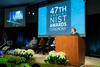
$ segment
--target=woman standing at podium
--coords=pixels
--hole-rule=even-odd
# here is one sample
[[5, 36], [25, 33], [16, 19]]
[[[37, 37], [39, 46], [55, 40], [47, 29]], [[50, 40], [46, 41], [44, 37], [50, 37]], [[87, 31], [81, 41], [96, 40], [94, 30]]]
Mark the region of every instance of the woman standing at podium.
[[75, 36], [79, 36], [79, 33], [76, 32], [76, 28], [72, 28], [72, 35]]

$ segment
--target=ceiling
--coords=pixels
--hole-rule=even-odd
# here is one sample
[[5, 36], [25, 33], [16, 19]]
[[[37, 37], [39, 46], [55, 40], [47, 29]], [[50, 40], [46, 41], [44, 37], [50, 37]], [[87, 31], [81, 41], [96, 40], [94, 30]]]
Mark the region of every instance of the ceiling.
[[0, 7], [7, 7], [17, 5], [32, 4], [35, 4], [46, 0], [0, 0]]

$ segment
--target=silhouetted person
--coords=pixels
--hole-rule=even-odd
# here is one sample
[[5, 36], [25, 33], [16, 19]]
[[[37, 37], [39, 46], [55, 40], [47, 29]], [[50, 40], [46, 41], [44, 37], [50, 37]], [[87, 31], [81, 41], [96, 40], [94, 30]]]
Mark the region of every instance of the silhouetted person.
[[53, 42], [53, 38], [52, 40], [51, 36], [48, 36], [48, 38], [47, 42], [45, 46], [46, 47], [48, 48], [48, 51], [50, 51], [51, 46]]
[[7, 42], [8, 38], [8, 37], [5, 31], [3, 31], [2, 34], [2, 39], [3, 43]]
[[48, 36], [48, 40], [46, 44], [47, 45], [51, 46], [49, 45], [51, 45], [53, 41], [51, 37], [52, 36]]
[[5, 64], [0, 64], [0, 67], [7, 67], [7, 65]]
[[45, 42], [43, 38], [41, 38], [38, 45], [40, 46], [44, 45]]
[[40, 67], [40, 65], [38, 64], [33, 64], [32, 67]]
[[32, 37], [34, 38], [30, 41], [29, 45], [26, 45], [27, 48], [32, 48], [30, 49], [34, 48], [37, 44], [37, 41], [35, 37]]
[[52, 44], [50, 45], [50, 49], [53, 50], [55, 50], [55, 39], [54, 39]]
[[38, 45], [37, 46], [36, 51], [37, 49], [36, 53], [40, 52], [41, 50], [43, 53], [45, 41], [43, 38], [41, 38]]

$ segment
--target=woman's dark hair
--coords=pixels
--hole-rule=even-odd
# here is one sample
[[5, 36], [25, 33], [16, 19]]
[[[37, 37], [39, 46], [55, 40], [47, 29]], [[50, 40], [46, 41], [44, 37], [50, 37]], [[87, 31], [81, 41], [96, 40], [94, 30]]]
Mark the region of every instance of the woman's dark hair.
[[77, 29], [73, 27], [72, 30], [73, 28], [75, 32], [76, 30]]

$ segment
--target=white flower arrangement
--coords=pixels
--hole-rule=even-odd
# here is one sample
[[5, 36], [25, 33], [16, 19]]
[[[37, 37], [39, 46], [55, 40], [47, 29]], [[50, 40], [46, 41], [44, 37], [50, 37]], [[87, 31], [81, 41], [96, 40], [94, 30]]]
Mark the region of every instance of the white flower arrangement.
[[8, 46], [6, 46], [2, 48], [3, 52], [4, 54], [6, 50], [7, 51], [10, 47]]
[[17, 56], [25, 57], [27, 59], [32, 59], [34, 57], [34, 53], [36, 53], [31, 49], [26, 50], [24, 49], [16, 49], [12, 52], [9, 52], [9, 54]]
[[65, 64], [67, 63], [67, 61], [66, 54], [63, 52], [50, 51], [48, 57], [47, 55], [44, 61], [50, 63]]
[[49, 54], [49, 56], [53, 56], [53, 57], [57, 56], [57, 55], [56, 51], [50, 51]]
[[30, 54], [34, 55], [34, 51], [32, 49], [28, 49], [26, 52], [29, 54]]
[[57, 57], [61, 58], [62, 59], [66, 59], [66, 54], [63, 52], [60, 52], [56, 53]]

